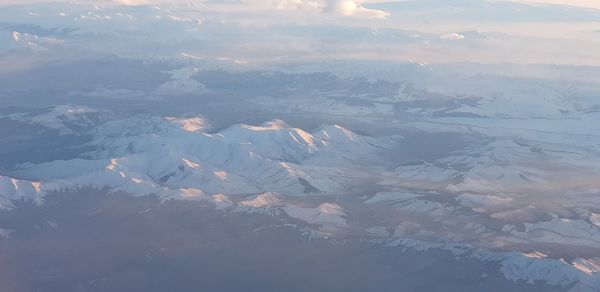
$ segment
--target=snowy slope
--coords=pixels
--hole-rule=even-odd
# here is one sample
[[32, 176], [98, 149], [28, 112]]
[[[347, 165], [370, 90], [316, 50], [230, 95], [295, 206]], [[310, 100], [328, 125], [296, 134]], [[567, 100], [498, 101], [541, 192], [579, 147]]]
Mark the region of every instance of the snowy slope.
[[24, 113], [16, 113], [0, 115], [0, 118], [6, 118], [21, 122], [39, 126], [58, 131], [62, 135], [79, 135], [100, 123], [106, 121], [106, 113], [98, 111], [86, 106], [66, 105], [59, 105], [54, 107], [39, 110], [34, 112]]
[[[198, 118], [186, 119], [151, 117], [135, 117], [104, 123], [91, 132], [93, 138], [88, 146], [95, 148], [81, 159], [49, 162], [37, 165], [24, 164], [13, 174], [32, 179], [38, 179], [56, 187], [107, 186], [139, 194], [157, 193], [172, 196], [179, 189], [193, 188], [208, 193], [243, 194], [273, 191], [288, 195], [299, 195], [332, 191], [341, 187], [331, 178], [342, 173], [341, 167], [357, 167], [352, 158], [371, 154], [391, 144], [360, 136], [339, 126], [323, 127], [311, 133], [295, 128], [291, 128], [280, 121], [269, 122], [259, 126], [235, 125], [216, 133], [203, 132], [205, 122]], [[309, 174], [305, 168], [311, 169]]]
[[10, 177], [0, 176], [0, 209], [10, 209], [14, 207], [13, 201], [18, 201], [22, 200], [35, 202], [37, 204], [43, 203], [43, 198], [45, 194], [44, 190], [41, 187], [41, 183], [15, 179]]

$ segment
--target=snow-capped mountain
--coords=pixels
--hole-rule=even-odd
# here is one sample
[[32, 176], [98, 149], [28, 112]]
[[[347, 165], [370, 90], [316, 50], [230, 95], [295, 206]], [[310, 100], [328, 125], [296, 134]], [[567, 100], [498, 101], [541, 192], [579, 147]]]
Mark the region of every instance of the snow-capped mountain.
[[[485, 137], [478, 133], [481, 140], [441, 158], [427, 161], [398, 161], [389, 159], [391, 153], [401, 151], [406, 138], [361, 136], [341, 126], [322, 126], [310, 131], [291, 127], [279, 119], [258, 125], [236, 124], [215, 132], [206, 119], [150, 116], [136, 116], [110, 120], [88, 117], [98, 111], [86, 107], [60, 106], [44, 112], [9, 116], [22, 123], [38, 123], [61, 134], [86, 136], [85, 149], [77, 158], [39, 163], [23, 163], [0, 179], [2, 207], [12, 209], [17, 201], [30, 201], [43, 205], [44, 198], [58, 192], [91, 188], [141, 195], [155, 195], [164, 200], [178, 199], [204, 201], [225, 212], [259, 213], [300, 222], [319, 236], [340, 237], [358, 232], [363, 238], [391, 246], [402, 246], [420, 250], [432, 248], [447, 250], [464, 257], [499, 263], [507, 279], [544, 282], [587, 290], [598, 285], [598, 264], [594, 253], [600, 245], [600, 232], [597, 191], [600, 187], [593, 174], [599, 171], [593, 161], [595, 152], [588, 148], [567, 148], [562, 144], [511, 138]], [[581, 253], [564, 252], [574, 248], [582, 249]]]
[[[393, 146], [390, 139], [379, 140], [358, 135], [340, 126], [324, 126], [310, 133], [298, 128], [291, 128], [281, 121], [268, 122], [259, 126], [235, 125], [218, 132], [210, 133], [203, 131], [204, 122], [199, 118], [186, 119], [154, 117], [135, 117], [99, 124], [90, 134], [93, 138], [86, 145], [95, 149], [79, 158], [65, 161], [55, 161], [38, 164], [24, 164], [12, 172], [14, 176], [43, 181], [42, 187], [48, 190], [55, 189], [85, 187], [109, 187], [136, 194], [157, 194], [165, 197], [178, 196], [181, 189], [196, 189], [202, 193], [247, 194], [266, 192], [276, 192], [292, 196], [333, 192], [342, 186], [334, 179], [350, 169], [363, 167], [366, 157], [377, 158], [377, 152]], [[59, 126], [51, 123], [50, 128], [54, 129]], [[31, 121], [41, 120], [36, 115]]]
[[86, 106], [60, 105], [48, 109], [44, 109], [30, 113], [16, 113], [0, 115], [0, 118], [7, 118], [15, 121], [24, 122], [29, 124], [43, 127], [58, 131], [59, 135], [80, 135], [92, 127], [106, 120], [107, 114], [93, 109]]

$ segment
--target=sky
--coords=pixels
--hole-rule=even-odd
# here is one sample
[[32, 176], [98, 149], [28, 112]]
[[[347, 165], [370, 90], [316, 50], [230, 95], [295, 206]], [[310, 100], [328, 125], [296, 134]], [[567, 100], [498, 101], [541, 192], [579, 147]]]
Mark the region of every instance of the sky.
[[36, 51], [35, 58], [41, 54], [57, 56], [70, 50], [89, 53], [115, 55], [128, 58], [195, 58], [215, 60], [230, 60], [236, 64], [266, 64], [348, 59], [356, 59], [427, 63], [453, 63], [457, 62], [539, 64], [600, 65], [600, 1], [529, 0], [525, 1], [417, 0], [392, 1], [372, 0], [224, 0], [198, 1], [148, 0], [63, 1], [56, 0], [51, 4], [39, 4], [38, 0], [17, 1], [3, 0], [1, 5], [21, 4], [0, 10], [0, 56], [26, 49]]
[[[207, 0], [198, 0], [194, 1], [178, 0], [172, 1], [174, 0], [1, 0], [0, 5], [16, 5], [53, 2], [110, 2], [123, 5], [139, 5], [154, 4], [178, 2], [184, 3], [193, 2], [199, 3], [202, 2], [210, 2]], [[316, 0], [272, 0], [271, 3], [280, 3], [283, 5], [300, 5], [303, 3], [307, 3], [307, 5], [314, 5], [314, 3], [327, 1], [328, 2], [336, 2], [350, 10], [355, 5], [389, 2], [401, 2], [406, 0], [393, 1], [387, 0], [338, 0], [326, 0], [322, 1]], [[506, 1], [532, 3], [553, 4], [572, 6], [585, 7], [589, 8], [600, 9], [600, 1], [594, 0], [498, 0], [501, 1]], [[247, 1], [241, 0], [238, 2], [246, 2], [250, 3], [257, 2], [265, 2], [260, 0]], [[227, 2], [227, 0], [222, 1]]]
[[555, 4], [571, 6], [587, 7], [589, 8], [600, 9], [600, 1], [594, 0], [528, 0], [528, 2], [538, 3]]

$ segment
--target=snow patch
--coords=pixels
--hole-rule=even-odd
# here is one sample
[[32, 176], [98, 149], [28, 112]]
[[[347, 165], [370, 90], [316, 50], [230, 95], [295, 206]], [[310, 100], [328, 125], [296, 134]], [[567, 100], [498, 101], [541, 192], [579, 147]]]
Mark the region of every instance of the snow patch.
[[295, 218], [310, 224], [316, 224], [334, 227], [341, 227], [346, 225], [346, 221], [343, 217], [345, 213], [342, 207], [333, 203], [324, 203], [315, 208], [307, 208], [295, 206], [287, 206], [282, 208], [288, 216]]
[[419, 194], [403, 192], [379, 192], [374, 196], [365, 201], [365, 203], [370, 204], [385, 202], [392, 201], [400, 201], [418, 198], [424, 196], [420, 194]]

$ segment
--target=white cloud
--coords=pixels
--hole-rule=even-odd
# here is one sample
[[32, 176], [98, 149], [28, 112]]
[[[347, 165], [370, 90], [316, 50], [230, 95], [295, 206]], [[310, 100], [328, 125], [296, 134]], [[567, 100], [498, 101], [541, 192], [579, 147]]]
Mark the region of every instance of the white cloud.
[[146, 0], [113, 0], [113, 2], [120, 5], [133, 6], [142, 5], [151, 4], [151, 2]]
[[465, 38], [464, 35], [456, 33], [445, 33], [447, 34], [442, 34], [440, 37], [440, 39], [445, 40], [461, 40]]
[[[322, 12], [340, 16], [344, 16], [371, 19], [386, 19], [390, 14], [385, 11], [367, 8], [363, 4], [383, 2], [380, 0], [241, 0], [236, 3], [241, 3], [248, 8], [268, 7], [283, 10], [296, 10]], [[99, 2], [127, 6], [171, 4], [176, 3], [192, 3], [188, 1], [178, 0], [79, 0], [83, 3], [87, 2], [90, 3]], [[14, 0], [0, 0], [0, 5], [28, 4], [44, 2], [44, 0], [22, 0], [18, 1]], [[52, 0], [56, 2], [68, 2], [68, 0]], [[206, 0], [200, 0], [196, 3], [206, 3]], [[232, 4], [237, 2], [231, 1]]]
[[275, 7], [276, 9], [287, 10], [320, 10], [324, 7], [322, 1], [316, 0], [273, 0], [269, 2], [270, 7]]
[[373, 9], [365, 8], [362, 4], [363, 1], [349, 0], [327, 0], [325, 10], [333, 13], [337, 15], [346, 16], [351, 16], [364, 18], [383, 19], [387, 18], [390, 14], [384, 11]]
[[364, 0], [273, 0], [269, 2], [269, 6], [282, 10], [320, 11], [326, 13], [341, 16], [376, 19], [386, 19], [390, 14], [384, 11], [374, 9], [370, 9], [363, 6]]
[[12, 35], [14, 42], [22, 44], [24, 47], [28, 47], [35, 50], [47, 50], [49, 47], [59, 45], [64, 43], [64, 40], [54, 38], [46, 37], [41, 37], [33, 34], [25, 33], [21, 33], [13, 30]]
[[21, 34], [18, 32], [14, 31], [12, 34], [13, 38], [15, 42], [19, 42], [21, 37]]

